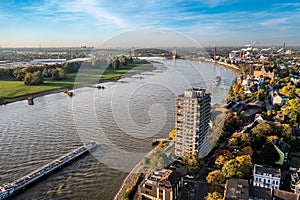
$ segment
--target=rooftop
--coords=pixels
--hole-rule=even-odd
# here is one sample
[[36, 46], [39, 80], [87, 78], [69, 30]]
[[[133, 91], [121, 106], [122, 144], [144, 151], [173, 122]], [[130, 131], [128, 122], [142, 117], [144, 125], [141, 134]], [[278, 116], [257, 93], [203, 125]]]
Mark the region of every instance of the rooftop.
[[256, 186], [254, 186], [250, 185], [249, 189], [249, 193], [250, 199], [252, 196], [252, 199], [261, 199], [270, 200], [274, 199], [272, 197], [272, 190], [268, 188], [264, 188]]
[[249, 185], [248, 180], [240, 179], [228, 179], [226, 182], [226, 188], [225, 192], [224, 197], [225, 200], [236, 200], [234, 199], [243, 200], [248, 200], [249, 198]]
[[163, 185], [169, 187], [170, 187], [177, 182], [178, 179], [182, 174], [179, 172], [168, 169], [157, 169], [157, 170], [150, 174], [146, 180], [145, 179], [145, 183], [149, 184], [150, 185], [158, 185], [156, 184]]
[[210, 93], [206, 92], [206, 89], [202, 88], [194, 88], [186, 90], [185, 90], [184, 94], [178, 95], [178, 97], [185, 97], [192, 98], [201, 97], [206, 95], [210, 95]]
[[255, 164], [254, 167], [255, 174], [267, 175], [271, 175], [270, 174], [274, 177], [280, 177], [281, 175], [281, 170], [279, 169], [270, 168], [264, 167], [260, 165]]

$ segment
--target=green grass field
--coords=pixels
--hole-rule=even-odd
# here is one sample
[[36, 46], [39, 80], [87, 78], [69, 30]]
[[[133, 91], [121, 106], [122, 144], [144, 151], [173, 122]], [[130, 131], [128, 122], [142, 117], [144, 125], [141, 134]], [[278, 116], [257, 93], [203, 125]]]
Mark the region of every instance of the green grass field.
[[53, 80], [50, 78], [44, 78], [44, 84], [40, 85], [32, 86], [28, 86], [23, 83], [23, 81], [17, 81], [13, 78], [7, 79], [0, 79], [0, 98], [4, 98], [6, 99], [19, 97], [21, 96], [33, 94], [60, 88], [73, 89], [74, 84], [80, 84], [97, 83], [101, 81], [117, 80], [125, 75], [129, 75], [140, 72], [155, 69], [152, 65], [144, 61], [134, 61], [134, 63], [127, 66], [121, 66], [120, 69], [115, 70], [109, 69], [105, 71], [102, 69], [80, 69], [78, 73], [71, 73], [67, 74], [67, 78], [63, 80]]

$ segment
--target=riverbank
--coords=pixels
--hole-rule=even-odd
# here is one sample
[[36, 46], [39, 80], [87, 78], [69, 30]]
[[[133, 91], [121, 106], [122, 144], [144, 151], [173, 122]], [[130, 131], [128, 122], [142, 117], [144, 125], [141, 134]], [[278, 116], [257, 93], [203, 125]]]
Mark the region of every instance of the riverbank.
[[[113, 199], [116, 200], [124, 200], [124, 196], [127, 188], [130, 188], [133, 184], [137, 177], [139, 177], [143, 170], [143, 165], [140, 164], [140, 162], [135, 165], [135, 166], [128, 175], [127, 175], [122, 184], [120, 187], [119, 191], [116, 193]], [[161, 148], [160, 144], [155, 147], [149, 152], [144, 156], [146, 157], [150, 155]]]
[[[222, 128], [226, 118], [226, 113], [227, 109], [224, 108], [225, 102], [225, 100], [224, 100], [220, 102], [219, 103], [212, 106], [212, 118], [214, 122], [213, 124], [215, 127], [212, 131], [211, 137], [210, 137], [212, 144], [210, 148], [212, 148], [209, 150], [212, 150], [221, 135], [221, 128]], [[124, 196], [127, 188], [131, 187], [134, 181], [141, 173], [142, 169], [140, 164], [138, 163], [132, 170], [125, 178], [118, 192], [114, 195], [114, 200], [124, 200]], [[206, 61], [204, 62], [216, 64], [233, 70], [238, 73], [240, 72], [238, 67], [226, 63], [220, 62], [216, 62]], [[158, 144], [158, 146], [152, 149], [147, 155], [148, 155], [154, 152], [159, 146]]]
[[233, 70], [239, 74], [240, 76], [240, 68], [233, 64], [229, 64], [224, 62], [219, 61], [215, 61], [212, 59], [203, 59], [189, 58], [189, 60], [192, 60], [197, 61], [210, 63], [217, 64], [224, 67], [229, 68]]
[[[105, 70], [104, 72], [98, 69], [86, 69], [77, 73], [68, 74], [67, 79], [58, 81], [45, 80], [45, 84], [34, 86], [28, 86], [24, 85], [22, 81], [18, 81], [10, 79], [0, 80], [0, 105], [4, 105], [6, 104], [24, 100], [28, 99], [29, 96], [34, 98], [39, 97], [46, 95], [62, 92], [66, 92], [74, 88], [89, 87], [93, 87], [94, 85], [106, 82], [118, 81], [119, 79], [132, 76], [141, 73], [141, 72], [152, 71], [156, 69], [153, 64], [143, 60], [139, 61], [135, 61], [134, 63], [116, 70]], [[79, 76], [79, 81], [77, 76], [77, 75]]]
[[213, 62], [224, 67], [231, 68], [232, 69], [239, 74], [240, 74], [240, 70], [239, 67], [235, 66], [237, 65], [229, 64], [224, 62], [216, 61], [217, 62]]

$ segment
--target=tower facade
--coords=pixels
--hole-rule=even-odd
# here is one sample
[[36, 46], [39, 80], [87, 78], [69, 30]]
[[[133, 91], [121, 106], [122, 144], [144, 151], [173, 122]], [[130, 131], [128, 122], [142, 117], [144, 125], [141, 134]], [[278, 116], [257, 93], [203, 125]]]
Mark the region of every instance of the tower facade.
[[202, 152], [204, 152], [206, 147], [206, 143], [208, 139], [210, 129], [209, 122], [211, 118], [210, 110], [211, 108], [211, 97], [209, 93], [207, 93], [205, 89], [194, 88], [190, 90], [186, 90], [183, 94], [176, 97], [176, 119], [175, 126], [177, 131], [175, 141], [175, 155], [182, 156], [187, 153], [192, 154], [197, 153], [201, 158]]

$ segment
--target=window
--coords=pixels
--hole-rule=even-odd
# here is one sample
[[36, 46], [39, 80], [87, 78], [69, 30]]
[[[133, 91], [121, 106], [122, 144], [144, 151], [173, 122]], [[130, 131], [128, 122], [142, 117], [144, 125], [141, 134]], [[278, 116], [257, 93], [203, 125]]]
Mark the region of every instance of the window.
[[145, 184], [145, 188], [148, 189], [152, 190], [152, 186], [146, 185]]

